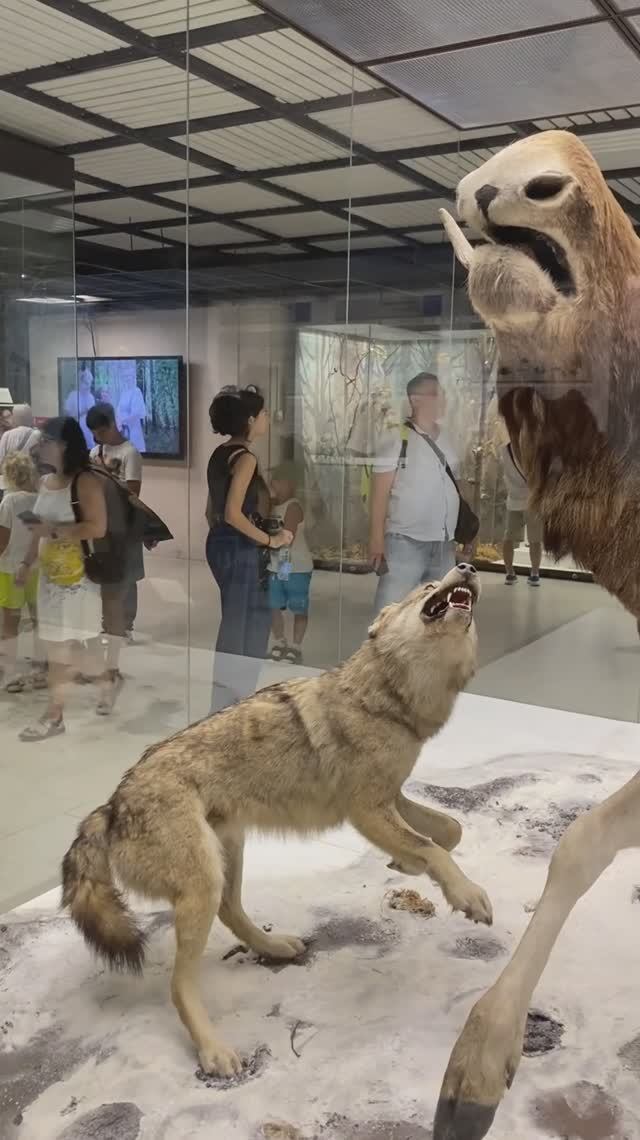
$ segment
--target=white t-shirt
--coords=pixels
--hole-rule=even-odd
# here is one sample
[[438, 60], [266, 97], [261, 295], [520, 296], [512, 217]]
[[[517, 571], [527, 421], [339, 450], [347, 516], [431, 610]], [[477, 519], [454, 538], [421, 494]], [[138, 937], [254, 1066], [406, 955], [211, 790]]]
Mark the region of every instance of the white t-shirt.
[[[302, 521], [298, 525], [290, 551], [291, 573], [309, 573], [313, 571], [313, 559], [307, 542], [303, 515]], [[281, 504], [273, 505], [272, 514], [283, 522], [288, 506], [297, 505], [302, 512], [302, 506], [297, 499], [293, 498]], [[270, 568], [271, 572], [277, 572], [278, 568], [279, 553], [276, 549], [271, 555]]]
[[116, 445], [98, 445], [91, 450], [91, 458], [98, 461], [102, 460], [110, 473], [123, 482], [142, 482], [142, 457], [137, 448], [130, 441], [126, 440]]
[[0, 526], [9, 530], [10, 534], [8, 546], [0, 557], [0, 573], [6, 573], [15, 574], [25, 558], [31, 543], [31, 534], [25, 525], [18, 517], [22, 512], [33, 511], [37, 496], [36, 493], [21, 491], [7, 491], [0, 503]]
[[[374, 474], [396, 471], [390, 495], [384, 533], [402, 535], [419, 541], [432, 542], [453, 540], [459, 512], [459, 497], [455, 487], [444, 466], [428, 442], [417, 430], [409, 429], [405, 465], [399, 466], [402, 443], [401, 429], [397, 427], [382, 436], [373, 464]], [[446, 459], [455, 476], [458, 465], [458, 458], [450, 439], [441, 429], [435, 444]]]
[[526, 511], [528, 504], [528, 486], [523, 474], [516, 465], [513, 459], [510, 444], [502, 448], [502, 458], [504, 478], [507, 491], [507, 510], [512, 511]]

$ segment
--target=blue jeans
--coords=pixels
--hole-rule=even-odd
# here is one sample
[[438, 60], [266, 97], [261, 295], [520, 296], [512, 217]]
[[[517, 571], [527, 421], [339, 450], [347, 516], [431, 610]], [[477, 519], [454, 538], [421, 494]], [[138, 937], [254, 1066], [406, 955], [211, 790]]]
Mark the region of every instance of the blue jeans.
[[430, 542], [416, 540], [400, 534], [387, 534], [385, 541], [385, 553], [389, 572], [379, 577], [374, 609], [378, 612], [387, 605], [401, 600], [416, 587], [423, 582], [440, 580], [455, 566], [455, 545], [452, 541]]
[[211, 712], [216, 712], [254, 693], [258, 682], [262, 663], [266, 657], [271, 621], [271, 614], [266, 583], [260, 581], [260, 548], [230, 528], [221, 526], [209, 532], [206, 547], [207, 561], [220, 590], [222, 611], [215, 651]]

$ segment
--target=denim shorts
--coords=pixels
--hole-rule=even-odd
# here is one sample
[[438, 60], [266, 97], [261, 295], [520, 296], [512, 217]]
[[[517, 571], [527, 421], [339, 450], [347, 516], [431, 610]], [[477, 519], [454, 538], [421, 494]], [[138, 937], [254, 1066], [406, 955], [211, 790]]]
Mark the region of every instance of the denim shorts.
[[269, 572], [269, 594], [270, 606], [272, 610], [288, 610], [292, 613], [301, 615], [308, 614], [310, 585], [312, 576], [311, 572], [303, 573], [291, 573], [287, 580], [280, 580], [275, 572]]

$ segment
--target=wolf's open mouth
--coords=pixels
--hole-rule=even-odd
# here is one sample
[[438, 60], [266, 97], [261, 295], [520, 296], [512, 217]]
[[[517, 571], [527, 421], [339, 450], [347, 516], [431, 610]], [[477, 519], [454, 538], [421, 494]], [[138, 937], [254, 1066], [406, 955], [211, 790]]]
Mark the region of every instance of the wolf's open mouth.
[[524, 227], [503, 226], [490, 224], [486, 233], [492, 242], [513, 247], [526, 254], [534, 260], [540, 268], [549, 274], [557, 291], [565, 295], [573, 295], [576, 291], [575, 283], [564, 250], [556, 241], [544, 233]]
[[423, 608], [422, 613], [424, 617], [430, 620], [441, 618], [449, 608], [471, 612], [475, 599], [474, 592], [466, 586], [456, 586], [443, 596], [438, 593], [435, 597], [428, 599]]

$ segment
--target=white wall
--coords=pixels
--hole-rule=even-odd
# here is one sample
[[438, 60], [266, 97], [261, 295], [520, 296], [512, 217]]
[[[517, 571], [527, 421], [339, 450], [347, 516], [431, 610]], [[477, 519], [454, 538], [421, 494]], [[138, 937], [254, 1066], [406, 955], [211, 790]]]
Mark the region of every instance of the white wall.
[[[185, 310], [153, 310], [101, 316], [98, 311], [91, 324], [78, 320], [78, 356], [182, 355], [189, 363], [188, 401], [190, 466], [149, 460], [144, 467], [142, 497], [165, 519], [176, 540], [163, 546], [163, 553], [183, 558], [203, 559], [206, 534], [206, 464], [217, 441], [211, 432], [208, 411], [213, 394], [226, 384], [258, 384], [269, 398], [283, 378], [293, 381], [293, 354], [294, 332], [287, 322], [287, 307], [276, 303], [192, 307], [189, 316], [189, 344], [187, 350]], [[58, 415], [57, 357], [76, 355], [72, 323], [66, 316], [31, 317], [29, 333], [32, 405], [35, 416]], [[293, 430], [286, 414], [283, 422], [277, 417], [269, 440], [262, 441], [259, 458], [264, 466], [279, 460], [283, 435]]]

